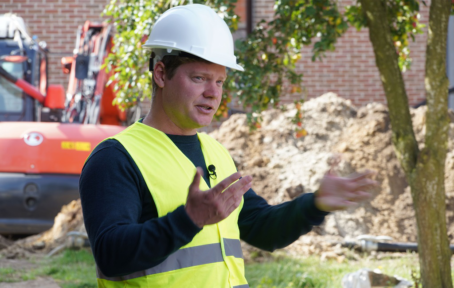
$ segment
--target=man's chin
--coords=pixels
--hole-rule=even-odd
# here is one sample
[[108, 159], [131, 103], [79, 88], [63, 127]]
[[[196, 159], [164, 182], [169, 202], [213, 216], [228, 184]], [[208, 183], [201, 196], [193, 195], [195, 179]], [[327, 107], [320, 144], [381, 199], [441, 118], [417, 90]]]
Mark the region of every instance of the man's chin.
[[199, 117], [196, 119], [194, 119], [195, 124], [198, 126], [197, 129], [205, 127], [210, 125], [212, 122], [214, 115], [208, 116], [208, 115], [203, 117]]
[[198, 123], [198, 125], [197, 129], [203, 128], [208, 126], [210, 125], [212, 121], [208, 121], [210, 122], [206, 122]]

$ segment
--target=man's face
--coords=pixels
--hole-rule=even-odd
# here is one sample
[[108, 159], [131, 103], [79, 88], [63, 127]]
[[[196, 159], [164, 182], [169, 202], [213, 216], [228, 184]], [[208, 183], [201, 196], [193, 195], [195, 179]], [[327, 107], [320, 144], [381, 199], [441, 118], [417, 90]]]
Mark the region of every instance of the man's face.
[[189, 133], [195, 133], [195, 129], [209, 125], [220, 104], [222, 93], [222, 86], [226, 78], [226, 70], [224, 66], [210, 63], [197, 62], [183, 64], [178, 67], [172, 79], [166, 79], [164, 87], [162, 89], [162, 100], [164, 111], [171, 121], [183, 131]]

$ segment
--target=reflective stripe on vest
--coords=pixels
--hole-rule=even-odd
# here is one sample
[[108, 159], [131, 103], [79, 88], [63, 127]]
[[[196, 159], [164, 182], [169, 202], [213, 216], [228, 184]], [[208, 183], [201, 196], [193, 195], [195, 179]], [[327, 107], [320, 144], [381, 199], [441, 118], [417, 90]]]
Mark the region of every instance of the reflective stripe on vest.
[[[238, 219], [243, 203], [242, 199], [240, 206], [236, 209], [225, 219], [215, 224], [207, 225], [186, 245], [182, 247], [157, 266], [121, 277], [106, 277], [98, 270], [98, 286], [102, 288], [122, 288], [131, 287], [158, 288], [162, 287], [209, 288], [213, 287], [222, 288], [243, 288], [248, 287], [244, 272], [244, 264], [239, 237]], [[164, 217], [186, 203], [188, 189], [193, 180], [196, 170], [194, 165], [163, 132], [141, 123], [137, 122], [113, 138], [119, 141], [129, 153], [139, 169], [150, 191], [158, 212], [158, 217]], [[217, 179], [209, 179], [211, 188], [236, 171], [236, 167], [228, 151], [214, 139], [205, 134], [197, 134], [200, 142], [206, 165], [215, 165], [217, 174]], [[202, 178], [199, 188], [204, 191], [209, 189], [207, 183]]]
[[[158, 265], [146, 270], [137, 272], [121, 277], [107, 277], [97, 268], [97, 278], [113, 281], [121, 281], [128, 280], [148, 275], [156, 274], [194, 266], [212, 263], [221, 262], [223, 261], [222, 251], [220, 243], [213, 243], [215, 244], [210, 244], [181, 249], [170, 255], [168, 258]], [[226, 249], [225, 251], [227, 256], [233, 256], [237, 258], [243, 258], [243, 256], [240, 241], [236, 239], [223, 239]]]

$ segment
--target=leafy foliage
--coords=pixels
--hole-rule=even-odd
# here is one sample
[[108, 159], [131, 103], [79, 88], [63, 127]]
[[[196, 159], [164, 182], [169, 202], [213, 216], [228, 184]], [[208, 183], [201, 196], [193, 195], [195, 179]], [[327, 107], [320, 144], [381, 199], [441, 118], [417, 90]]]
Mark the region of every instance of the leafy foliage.
[[114, 73], [110, 80], [116, 82], [114, 88], [117, 92], [117, 96], [114, 102], [123, 108], [134, 106], [137, 100], [146, 97], [151, 97], [151, 89], [150, 72], [148, 72], [148, 57], [143, 49], [141, 49], [141, 45], [145, 43], [146, 37], [151, 30], [151, 26], [161, 13], [169, 8], [165, 1], [142, 1], [138, 0], [128, 1], [118, 1], [112, 0], [110, 4], [104, 10], [104, 15], [109, 16], [109, 21], [113, 23], [116, 30], [114, 41], [113, 53], [109, 54], [107, 60], [107, 71], [114, 69]]
[[[343, 15], [334, 0], [278, 0], [275, 4], [275, 16], [269, 23], [263, 20], [257, 24], [252, 33], [245, 39], [237, 40], [236, 45], [238, 62], [245, 68], [245, 72], [241, 72], [230, 70], [228, 80], [225, 84], [222, 103], [216, 114], [218, 118], [227, 115], [228, 104], [233, 97], [238, 97], [238, 101], [249, 113], [250, 123], [257, 123], [257, 113], [271, 106], [278, 107], [281, 96], [287, 93], [302, 92], [302, 74], [295, 71], [295, 64], [301, 57], [301, 48], [305, 45], [313, 45], [313, 61], [323, 58], [326, 51], [334, 50], [336, 41], [347, 31], [349, 24], [359, 29], [367, 26], [359, 3], [348, 7]], [[115, 101], [120, 107], [125, 108], [132, 106], [145, 97], [151, 97], [151, 74], [148, 70], [149, 53], [140, 48], [152, 29], [153, 24], [164, 11], [176, 5], [189, 4], [184, 0], [177, 1], [155, 0], [112, 0], [104, 11], [104, 15], [109, 17], [109, 21], [114, 24], [117, 33], [114, 39], [114, 54], [109, 55], [106, 67], [115, 71], [110, 81], [114, 81], [117, 94]], [[411, 63], [408, 46], [409, 39], [422, 32], [423, 25], [419, 23], [419, 2], [415, 0], [387, 0], [388, 10], [388, 21], [399, 58], [399, 65], [404, 72]], [[214, 0], [207, 2], [195, 0], [190, 3], [199, 3], [211, 6], [224, 18], [232, 32], [236, 31], [240, 20], [234, 9], [237, 0]]]
[[[387, 8], [387, 19], [396, 50], [399, 55], [399, 67], [404, 73], [411, 65], [410, 51], [408, 47], [410, 38], [414, 41], [415, 35], [423, 33], [422, 29], [425, 25], [419, 23], [420, 16], [419, 11], [420, 3], [416, 0], [386, 0]], [[368, 26], [358, 0], [355, 5], [347, 7], [345, 15], [350, 23], [359, 30], [360, 28]]]
[[[295, 71], [295, 64], [301, 57], [301, 49], [303, 45], [310, 45], [314, 39], [317, 39], [313, 47], [313, 60], [320, 59], [325, 51], [334, 49], [335, 41], [348, 29], [347, 24], [339, 12], [335, 1], [325, 0], [321, 1], [289, 0], [282, 0], [275, 3], [275, 19], [269, 22], [261, 21], [247, 39], [237, 41], [236, 45], [238, 58], [245, 69], [245, 72], [232, 71], [230, 81], [224, 96], [228, 99], [233, 96], [237, 96], [242, 106], [250, 108], [252, 112], [259, 112], [266, 109], [271, 105], [278, 106], [280, 96], [284, 93], [289, 93], [301, 92], [302, 75]], [[249, 119], [254, 123], [254, 114], [250, 114]], [[286, 86], [291, 88], [286, 91], [282, 90]]]

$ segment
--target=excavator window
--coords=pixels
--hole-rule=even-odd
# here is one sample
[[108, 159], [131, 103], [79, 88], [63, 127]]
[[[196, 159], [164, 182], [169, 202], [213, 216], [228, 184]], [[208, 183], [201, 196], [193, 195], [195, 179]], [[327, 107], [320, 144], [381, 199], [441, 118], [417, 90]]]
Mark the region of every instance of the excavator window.
[[[24, 105], [24, 98], [22, 90], [6, 80], [6, 79], [0, 76], [0, 112], [5, 113], [19, 113], [23, 111]], [[18, 78], [23, 79], [24, 74], [23, 67], [23, 63], [0, 62], [1, 67], [14, 76]]]

